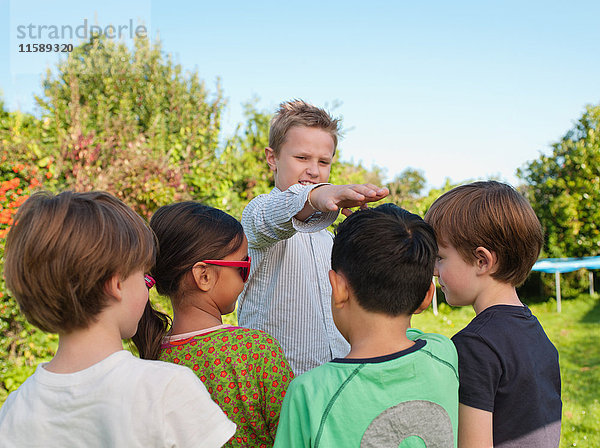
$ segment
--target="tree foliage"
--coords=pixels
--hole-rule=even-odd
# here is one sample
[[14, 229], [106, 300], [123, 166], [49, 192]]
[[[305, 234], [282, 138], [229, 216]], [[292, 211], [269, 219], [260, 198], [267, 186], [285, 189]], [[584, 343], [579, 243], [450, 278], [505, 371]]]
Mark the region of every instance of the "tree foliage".
[[396, 176], [395, 176], [393, 180], [386, 185], [390, 192], [389, 201], [397, 204], [410, 211], [414, 212], [418, 207], [418, 203], [425, 187], [426, 181], [422, 171], [409, 168], [406, 169]]
[[518, 174], [527, 184], [525, 192], [544, 228], [546, 237], [544, 252], [547, 257], [572, 257], [600, 255], [600, 154], [600, 106], [588, 106], [582, 116], [560, 141], [552, 145], [552, 152], [528, 163]]
[[66, 186], [80, 191], [98, 189], [114, 193], [142, 214], [148, 215], [161, 204], [192, 197], [214, 203], [222, 189], [212, 181], [221, 168], [217, 153], [221, 115], [224, 103], [220, 86], [211, 95], [195, 73], [184, 74], [180, 65], [174, 64], [170, 56], [164, 57], [159, 42], [151, 46], [147, 39], [136, 39], [133, 51], [108, 39], [95, 37], [75, 49], [66, 60], [59, 63], [55, 74], [49, 70], [43, 83], [45, 97], [37, 98], [46, 128], [44, 142], [54, 148], [60, 178]]
[[269, 126], [272, 115], [257, 108], [257, 100], [251, 100], [244, 105], [244, 122], [239, 124], [233, 136], [227, 139], [221, 158], [223, 163], [224, 175], [229, 187], [222, 200], [221, 208], [239, 219], [246, 204], [257, 195], [268, 193], [274, 186], [273, 177], [266, 163], [264, 150], [268, 145]]

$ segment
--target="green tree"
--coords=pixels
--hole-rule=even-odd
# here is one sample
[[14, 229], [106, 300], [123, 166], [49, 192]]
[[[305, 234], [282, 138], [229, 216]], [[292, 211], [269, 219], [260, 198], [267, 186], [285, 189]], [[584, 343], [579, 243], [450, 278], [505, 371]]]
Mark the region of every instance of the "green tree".
[[[517, 175], [527, 183], [520, 189], [530, 201], [544, 229], [546, 241], [542, 253], [542, 257], [567, 257], [594, 256], [600, 254], [600, 231], [598, 227], [600, 220], [600, 148], [600, 106], [587, 106], [582, 116], [566, 134], [562, 139], [551, 146], [552, 150], [548, 155], [543, 154], [517, 171]], [[576, 296], [581, 290], [588, 287], [588, 274], [581, 270], [561, 275], [562, 293], [564, 297]], [[544, 296], [554, 295], [554, 277], [549, 275], [541, 275]]]
[[38, 99], [47, 128], [44, 138], [45, 144], [53, 148], [60, 178], [66, 186], [79, 190], [102, 189], [114, 193], [146, 216], [160, 205], [192, 196], [210, 202], [216, 202], [226, 187], [218, 182], [221, 165], [217, 154], [221, 113], [224, 106], [221, 89], [218, 84], [214, 93], [209, 93], [196, 72], [184, 74], [180, 65], [174, 63], [171, 56], [163, 56], [160, 42], [151, 45], [147, 39], [137, 38], [133, 49], [104, 38], [93, 37], [90, 41], [75, 48], [66, 60], [60, 62], [55, 72], [49, 70], [43, 83], [44, 96]]
[[396, 176], [395, 176], [393, 180], [386, 185], [390, 192], [389, 197], [389, 201], [394, 203], [410, 211], [414, 212], [418, 207], [418, 203], [421, 198], [424, 187], [425, 189], [426, 181], [423, 172], [412, 168], [406, 168], [406, 169]]
[[588, 106], [582, 116], [560, 141], [552, 145], [552, 152], [528, 163], [523, 169], [519, 169], [517, 175], [528, 183], [524, 191], [530, 201], [545, 230], [546, 242], [544, 252], [547, 257], [568, 257], [591, 256], [600, 254], [600, 158], [600, 106]]
[[244, 122], [239, 124], [233, 136], [227, 140], [221, 156], [224, 166], [225, 174], [229, 187], [223, 198], [221, 207], [240, 220], [243, 209], [251, 199], [258, 195], [268, 193], [274, 186], [273, 177], [266, 162], [264, 149], [268, 146], [269, 127], [272, 115], [265, 111], [257, 108], [257, 99], [253, 99], [244, 105]]

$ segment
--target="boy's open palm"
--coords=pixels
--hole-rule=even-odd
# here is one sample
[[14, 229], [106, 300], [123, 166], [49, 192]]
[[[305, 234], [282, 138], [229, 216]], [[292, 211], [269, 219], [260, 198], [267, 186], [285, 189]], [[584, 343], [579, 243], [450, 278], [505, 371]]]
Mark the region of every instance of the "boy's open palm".
[[339, 209], [365, 206], [366, 203], [379, 201], [389, 194], [388, 188], [381, 188], [371, 184], [353, 184], [351, 185], [325, 185], [314, 189], [310, 194], [310, 203], [317, 209], [323, 212], [332, 211], [336, 211]]

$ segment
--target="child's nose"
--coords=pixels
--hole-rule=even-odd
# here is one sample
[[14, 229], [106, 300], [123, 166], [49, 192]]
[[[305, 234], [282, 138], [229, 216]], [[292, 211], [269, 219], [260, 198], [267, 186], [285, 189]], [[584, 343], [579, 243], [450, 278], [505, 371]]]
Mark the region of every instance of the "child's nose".
[[435, 277], [439, 277], [439, 272], [437, 267], [437, 263], [436, 262], [434, 266], [434, 270], [433, 274]]
[[306, 170], [308, 175], [315, 177], [317, 176], [319, 172], [318, 169], [318, 163], [314, 162], [309, 164]]

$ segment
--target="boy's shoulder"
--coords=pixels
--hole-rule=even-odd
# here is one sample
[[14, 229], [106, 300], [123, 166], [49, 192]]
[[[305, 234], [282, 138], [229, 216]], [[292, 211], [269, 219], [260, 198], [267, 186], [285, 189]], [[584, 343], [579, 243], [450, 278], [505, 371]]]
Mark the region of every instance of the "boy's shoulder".
[[[270, 193], [259, 195], [251, 200], [242, 212], [241, 223], [248, 239], [249, 249], [254, 250], [268, 249], [278, 242], [289, 239], [298, 233], [315, 234], [325, 229], [337, 219], [339, 211], [315, 212], [309, 217], [303, 221], [295, 218], [305, 207], [309, 193], [312, 189], [325, 184], [308, 185], [294, 184], [284, 191], [279, 190], [276, 186]], [[330, 241], [332, 236], [328, 236]]]
[[532, 313], [527, 306], [496, 305], [486, 309], [479, 314], [464, 328], [452, 337], [461, 358], [461, 363], [468, 363], [471, 358], [475, 357], [474, 362], [478, 358], [492, 360], [512, 358], [523, 360], [522, 354], [529, 353], [533, 358], [542, 357], [557, 359], [558, 353], [555, 347], [548, 337], [539, 321]]
[[426, 333], [416, 328], [410, 327], [412, 328], [408, 328], [406, 334], [407, 338], [413, 341], [418, 340], [422, 340], [429, 341], [435, 344], [446, 346], [452, 345], [451, 341], [448, 337], [441, 334], [435, 333]]
[[419, 354], [426, 353], [427, 358], [440, 363], [448, 367], [457, 374], [457, 368], [458, 358], [456, 349], [452, 341], [444, 335], [433, 333], [426, 333], [410, 327], [407, 332], [407, 337], [416, 342], [415, 346], [397, 354], [381, 357], [375, 362], [366, 361], [361, 363], [359, 360], [346, 362], [346, 359], [333, 360], [306, 372], [294, 379], [289, 387], [305, 389], [309, 395], [311, 390], [330, 386], [336, 387], [356, 375], [366, 367], [370, 370], [377, 370], [396, 369], [396, 365], [410, 359], [403, 355], [404, 352], [409, 355], [413, 353]]
[[407, 331], [407, 336], [411, 341], [424, 340], [426, 343], [422, 350], [426, 353], [433, 359], [438, 362], [445, 365], [451, 369], [454, 374], [458, 375], [458, 356], [456, 348], [453, 342], [447, 337], [443, 335], [435, 333], [425, 333], [420, 330], [413, 328], [409, 328]]
[[304, 402], [309, 403], [316, 390], [319, 390], [319, 396], [332, 396], [338, 388], [351, 374], [355, 367], [347, 364], [342, 364], [331, 361], [307, 371], [296, 377], [290, 383], [286, 394], [298, 400], [300, 396], [305, 398], [299, 400]]
[[39, 364], [35, 372], [16, 390], [11, 393], [0, 411], [1, 416], [14, 408], [19, 409], [26, 408], [38, 400], [48, 403], [61, 400], [61, 396], [68, 396], [69, 402], [78, 402], [75, 397], [87, 395], [89, 403], [96, 396], [98, 402], [104, 401], [111, 402], [111, 396], [115, 396], [125, 392], [148, 396], [154, 395], [168, 384], [174, 384], [188, 383], [187, 377], [196, 381], [194, 374], [185, 367], [158, 361], [145, 360], [136, 357], [126, 350], [122, 350], [112, 354], [95, 364], [77, 372], [60, 374], [49, 371], [44, 367], [45, 363]]
[[[18, 390], [12, 393], [0, 411], [0, 433], [13, 443], [6, 446], [44, 446], [49, 439], [57, 446], [148, 446], [161, 440], [175, 440], [180, 436], [194, 438], [213, 432], [210, 437], [218, 437], [224, 441], [232, 435], [235, 429], [224, 427], [232, 425], [224, 417], [200, 381], [190, 369], [173, 364], [136, 358], [125, 350], [114, 353], [90, 367], [74, 373], [58, 374], [47, 371], [41, 364], [36, 371]], [[66, 429], [61, 423], [66, 417], [77, 423]], [[197, 419], [200, 414], [206, 424], [194, 426], [192, 416]], [[173, 433], [173, 428], [180, 428], [181, 434]], [[131, 421], [131, 415], [144, 417]], [[177, 425], [172, 424], [175, 419], [180, 420]], [[186, 417], [190, 422], [181, 422]]]
[[452, 342], [448, 337], [441, 334], [435, 333], [426, 333], [418, 329], [414, 328], [409, 328], [406, 333], [408, 339], [414, 341], [418, 340], [422, 340], [426, 341], [428, 346], [433, 346], [438, 347], [452, 351], [454, 350], [454, 346]]
[[541, 327], [537, 319], [526, 305], [522, 306], [506, 305], [494, 305], [484, 310], [474, 317], [468, 325], [461, 330], [453, 337], [453, 342], [457, 337], [470, 336], [479, 336], [483, 338], [492, 337], [496, 335], [514, 335], [515, 331], [518, 333], [536, 328]]
[[300, 184], [295, 184], [290, 186], [287, 190], [281, 190], [274, 186], [271, 191], [267, 193], [260, 194], [249, 201], [242, 213], [249, 211], [262, 206], [269, 208], [272, 207], [277, 208], [289, 201], [285, 201], [287, 196], [295, 196], [304, 193], [307, 187]]

